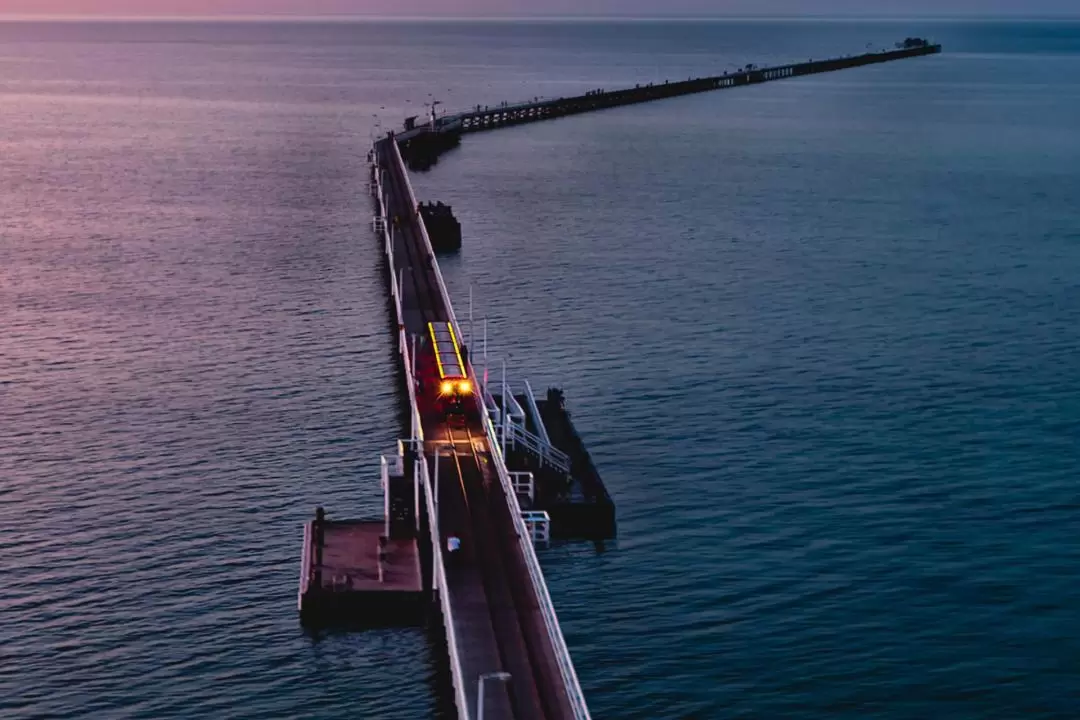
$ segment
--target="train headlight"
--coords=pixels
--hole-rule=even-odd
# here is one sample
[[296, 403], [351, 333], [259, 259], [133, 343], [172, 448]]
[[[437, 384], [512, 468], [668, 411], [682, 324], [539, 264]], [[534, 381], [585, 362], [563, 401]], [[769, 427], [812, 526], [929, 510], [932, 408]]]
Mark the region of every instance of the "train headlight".
[[453, 393], [453, 383], [450, 381], [443, 381], [440, 386], [440, 393], [443, 395], [449, 395]]
[[471, 382], [466, 380], [461, 382], [458, 387], [460, 393], [464, 395], [468, 395], [472, 393], [473, 388]]

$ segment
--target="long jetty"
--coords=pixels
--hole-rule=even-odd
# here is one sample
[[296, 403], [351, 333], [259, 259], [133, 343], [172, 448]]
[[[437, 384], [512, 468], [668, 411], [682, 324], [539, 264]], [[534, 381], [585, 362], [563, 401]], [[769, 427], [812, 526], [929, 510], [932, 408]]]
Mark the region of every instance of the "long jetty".
[[439, 154], [459, 144], [462, 135], [675, 97], [765, 83], [937, 54], [942, 51], [942, 45], [911, 37], [894, 49], [833, 58], [764, 67], [748, 65], [738, 70], [718, 75], [657, 84], [646, 84], [618, 90], [600, 90], [573, 96], [494, 106], [478, 106], [462, 112], [437, 116], [433, 107], [428, 122], [417, 125], [415, 116], [406, 120], [404, 132], [397, 135], [398, 142], [404, 146], [406, 159], [412, 169], [424, 170], [434, 164]]
[[[478, 372], [463, 333], [435, 255], [461, 247], [461, 229], [448, 206], [419, 203], [408, 177], [406, 160], [434, 156], [457, 141], [461, 134], [693, 93], [771, 81], [938, 53], [942, 47], [911, 37], [897, 50], [766, 68], [747, 67], [726, 75], [472, 111], [432, 119], [425, 127], [407, 121], [405, 131], [376, 140], [369, 154], [375, 229], [386, 257], [390, 302], [409, 409], [409, 436], [398, 441], [396, 452], [381, 457], [382, 519], [332, 520], [321, 506], [304, 528], [297, 602], [304, 626], [426, 624], [445, 648], [450, 690], [459, 720], [590, 720], [590, 714], [534, 549], [554, 537], [604, 540], [615, 536], [615, 506], [570, 419], [561, 390], [549, 388], [545, 399], [537, 398], [528, 382], [517, 388], [507, 382], [504, 365], [502, 384], [489, 383], [485, 331], [482, 372]], [[454, 410], [445, 405], [448, 391], [455, 399]], [[446, 367], [454, 367], [453, 382], [447, 381]]]

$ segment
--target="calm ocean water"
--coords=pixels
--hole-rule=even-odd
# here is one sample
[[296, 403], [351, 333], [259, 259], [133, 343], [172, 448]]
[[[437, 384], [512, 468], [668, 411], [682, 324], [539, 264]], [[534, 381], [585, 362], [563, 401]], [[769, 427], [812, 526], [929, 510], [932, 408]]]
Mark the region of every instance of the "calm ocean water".
[[0, 716], [14, 718], [424, 718], [435, 713], [433, 654], [420, 630], [307, 637], [294, 612], [301, 523], [320, 502], [339, 515], [378, 514], [377, 460], [401, 432], [391, 333], [365, 178], [370, 136], [437, 98], [452, 108], [710, 73], [741, 65], [857, 51], [919, 33], [947, 43], [945, 56], [682, 99], [472, 137], [415, 184], [423, 197], [452, 203], [465, 227], [465, 249], [444, 268], [464, 316], [470, 285], [490, 328], [491, 350], [539, 387], [561, 384], [619, 508], [620, 541], [604, 551], [572, 544], [541, 556], [595, 718], [1073, 717], [1080, 702], [1078, 435], [1080, 431], [1080, 23], [731, 22], [727, 23], [0, 24], [0, 307]]

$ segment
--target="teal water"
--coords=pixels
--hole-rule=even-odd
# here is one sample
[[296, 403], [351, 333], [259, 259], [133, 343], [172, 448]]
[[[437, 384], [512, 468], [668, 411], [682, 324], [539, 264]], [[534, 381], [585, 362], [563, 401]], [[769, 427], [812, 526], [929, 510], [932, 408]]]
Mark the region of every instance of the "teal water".
[[294, 614], [301, 524], [317, 503], [349, 516], [380, 511], [376, 461], [401, 432], [383, 282], [365, 185], [370, 135], [437, 98], [454, 107], [646, 82], [885, 45], [910, 34], [930, 35], [947, 45], [939, 57], [703, 95], [471, 137], [414, 184], [425, 199], [451, 202], [464, 225], [465, 249], [443, 267], [464, 316], [470, 286], [489, 327], [491, 350], [539, 387], [560, 384], [619, 508], [620, 541], [603, 552], [575, 544], [541, 554], [554, 599], [595, 717], [1070, 717], [1080, 697], [1076, 529], [1080, 232], [1080, 23], [737, 22], [732, 23], [228, 24], [0, 24], [0, 100], [5, 128], [0, 183], [0, 301], [7, 311], [0, 343], [0, 648], [0, 715], [7, 717], [426, 717], [434, 713], [432, 652], [420, 631], [307, 637]]

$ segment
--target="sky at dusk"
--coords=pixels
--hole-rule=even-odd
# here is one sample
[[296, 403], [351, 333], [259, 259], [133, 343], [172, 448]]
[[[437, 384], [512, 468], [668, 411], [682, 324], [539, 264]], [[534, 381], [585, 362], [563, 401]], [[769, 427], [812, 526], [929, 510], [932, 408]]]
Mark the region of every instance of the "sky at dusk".
[[110, 15], [133, 16], [278, 15], [372, 15], [377, 16], [484, 17], [554, 15], [559, 16], [604, 16], [821, 15], [874, 15], [897, 16], [928, 15], [1080, 15], [1080, 0], [1070, 0], [877, 0], [544, 0], [540, 2], [533, 0], [0, 0], [0, 15]]

